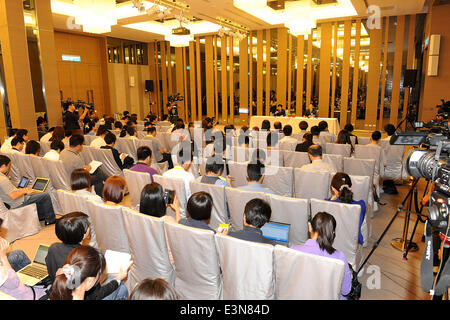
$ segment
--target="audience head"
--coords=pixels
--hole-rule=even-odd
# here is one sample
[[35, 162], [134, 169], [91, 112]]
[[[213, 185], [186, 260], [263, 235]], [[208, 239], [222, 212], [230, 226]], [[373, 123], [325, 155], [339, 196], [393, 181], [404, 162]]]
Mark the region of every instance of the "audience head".
[[250, 159], [250, 163], [255, 163], [258, 161], [260, 161], [262, 163], [264, 163], [266, 161], [267, 157], [266, 152], [265, 153], [264, 149], [259, 149], [259, 148], [255, 150], [254, 151], [252, 154]]
[[319, 245], [320, 249], [326, 251], [330, 254], [332, 254], [336, 251], [333, 247], [333, 243], [335, 239], [336, 221], [332, 215], [325, 212], [318, 212], [309, 224], [309, 230], [311, 238], [316, 240]]
[[208, 157], [205, 168], [206, 173], [211, 175], [211, 174], [219, 176], [223, 173], [225, 165], [223, 160], [221, 156]]
[[159, 278], [154, 280], [150, 279], [145, 279], [135, 286], [130, 295], [129, 300], [178, 300], [179, 296], [173, 287], [163, 279]]
[[303, 142], [307, 142], [307, 143], [310, 147], [313, 143], [312, 139], [313, 137], [311, 133], [310, 132], [306, 132], [303, 136]]
[[187, 203], [187, 207], [186, 208], [187, 212], [192, 219], [205, 221], [208, 224], [211, 217], [211, 213], [213, 205], [213, 201], [211, 195], [206, 192], [198, 192], [193, 194], [192, 194]]
[[28, 142], [29, 138], [28, 137], [28, 130], [26, 129], [21, 129], [17, 130], [15, 135], [17, 136], [15, 137], [21, 137], [26, 142]]
[[55, 231], [57, 238], [65, 244], [72, 245], [78, 244], [82, 242], [84, 238], [88, 236], [89, 227], [90, 227], [88, 215], [81, 212], [73, 212], [63, 216], [56, 221], [55, 227]]
[[24, 139], [22, 137], [16, 136], [11, 141], [11, 146], [16, 149], [20, 151], [22, 151], [25, 143]]
[[373, 144], [377, 144], [381, 138], [381, 132], [379, 131], [374, 131], [371, 136], [371, 140]]
[[354, 130], [354, 126], [350, 123], [349, 123], [345, 125], [344, 130], [349, 131], [347, 132], [352, 133]]
[[309, 125], [308, 126], [308, 122], [304, 121], [301, 121], [299, 124], [299, 126], [300, 130], [305, 131], [306, 131]]
[[72, 135], [72, 130], [68, 129], [69, 130], [65, 130], [64, 135], [65, 138], [70, 138]]
[[40, 151], [40, 143], [34, 140], [31, 140], [26, 144], [25, 151], [26, 154], [39, 155]]
[[142, 146], [137, 149], [137, 158], [139, 162], [143, 162], [150, 166], [151, 163], [152, 152], [151, 149], [147, 146]]
[[312, 126], [310, 130], [311, 134], [314, 136], [319, 136], [320, 132], [320, 130], [318, 126]]
[[9, 133], [8, 136], [11, 137], [15, 136], [18, 129], [16, 128], [13, 128], [9, 129]]
[[0, 155], [0, 172], [1, 172], [5, 174], [9, 171], [11, 164], [11, 159], [8, 157], [4, 155]]
[[114, 145], [117, 139], [116, 135], [110, 132], [109, 133], [108, 131], [104, 137], [105, 143], [110, 146]]
[[50, 149], [57, 151], [59, 154], [63, 149], [64, 151], [65, 146], [63, 142], [60, 140], [53, 140], [50, 145]]
[[96, 136], [103, 136], [107, 134], [109, 132], [105, 125], [100, 125], [97, 130]]
[[264, 174], [265, 168], [264, 164], [260, 161], [256, 161], [256, 163], [248, 163], [247, 168], [247, 180], [250, 182], [255, 182], [262, 183], [264, 178]]
[[279, 130], [283, 129], [282, 128], [282, 125], [280, 121], [276, 121], [274, 124], [274, 129]]
[[76, 169], [72, 172], [71, 177], [71, 188], [73, 191], [82, 190], [86, 190], [91, 191], [92, 187], [92, 179], [90, 174], [87, 170], [83, 169]]
[[324, 131], [328, 131], [328, 125], [326, 121], [322, 120], [323, 121], [320, 121], [318, 125], [319, 129], [321, 132]]
[[166, 121], [168, 119], [168, 115], [167, 114], [163, 114], [165, 115], [162, 115], [162, 121]]
[[286, 136], [291, 136], [293, 130], [291, 125], [285, 125], [283, 129], [283, 134]]
[[146, 185], [141, 191], [140, 204], [139, 209], [141, 213], [152, 216], [157, 217], [163, 217], [166, 212], [166, 206], [164, 196], [164, 191], [161, 185], [155, 182]]
[[350, 133], [347, 130], [343, 129], [345, 130], [341, 130], [338, 135], [335, 143], [338, 144], [349, 144], [351, 147], [351, 153], [355, 152], [354, 151], [354, 148], [350, 137], [351, 137]]
[[65, 131], [64, 128], [60, 126], [56, 126], [52, 133], [52, 137], [48, 140], [51, 141], [60, 140], [60, 141], [64, 139], [65, 135]]
[[316, 145], [312, 144], [314, 145], [309, 146], [308, 150], [308, 154], [311, 161], [315, 160], [319, 160], [322, 159], [322, 148], [320, 145]]
[[156, 136], [157, 131], [156, 128], [157, 127], [151, 126], [147, 128], [147, 133], [150, 135]]
[[256, 198], [249, 201], [246, 205], [244, 211], [244, 220], [246, 225], [253, 226], [257, 228], [261, 228], [263, 226], [269, 221], [271, 216], [271, 207], [266, 201]]
[[115, 121], [114, 124], [114, 128], [117, 129], [122, 129], [123, 126], [121, 122], [119, 121]]
[[353, 193], [351, 189], [352, 186], [352, 182], [348, 174], [347, 174], [343, 172], [337, 172], [333, 177], [331, 181], [331, 190], [333, 194], [334, 195], [338, 197], [341, 202], [351, 204], [353, 201]]
[[118, 176], [111, 176], [105, 181], [102, 195], [105, 202], [109, 201], [118, 204], [122, 201], [124, 196], [126, 184], [126, 181], [122, 178]]
[[263, 120], [262, 124], [261, 125], [261, 130], [271, 131], [270, 130], [271, 124], [269, 120]]
[[106, 262], [104, 256], [98, 249], [88, 246], [79, 246], [72, 250], [69, 254], [65, 262], [66, 264], [57, 271], [55, 280], [51, 288], [50, 295], [50, 300], [73, 300], [73, 292], [77, 289], [84, 292], [88, 291], [94, 287], [104, 275], [106, 267]]
[[387, 124], [384, 128], [384, 129], [388, 135], [389, 136], [395, 135], [394, 134], [396, 130], [395, 126], [392, 124]]
[[70, 138], [69, 142], [70, 148], [75, 149], [78, 153], [82, 151], [83, 148], [84, 138], [82, 135], [74, 135]]
[[134, 127], [130, 126], [127, 126], [127, 127], [126, 131], [129, 136], [134, 136], [136, 135], [136, 131]]

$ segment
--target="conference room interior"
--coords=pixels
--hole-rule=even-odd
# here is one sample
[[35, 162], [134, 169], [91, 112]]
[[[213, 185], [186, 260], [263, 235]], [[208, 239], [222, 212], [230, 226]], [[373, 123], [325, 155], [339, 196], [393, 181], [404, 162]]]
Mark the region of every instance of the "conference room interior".
[[[398, 132], [413, 132], [415, 122], [427, 123], [435, 118], [442, 103], [450, 99], [450, 59], [448, 18], [450, 11], [450, 0], [331, 0], [270, 0], [266, 1], [240, 0], [207, 1], [203, 0], [108, 0], [98, 1], [76, 0], [0, 0], [0, 134], [2, 145], [10, 136], [11, 129], [27, 129], [29, 140], [39, 141], [50, 128], [64, 125], [64, 107], [73, 102], [90, 107], [100, 126], [108, 116], [119, 122], [126, 112], [136, 115], [139, 142], [147, 133], [143, 128], [147, 115], [157, 116], [157, 136], [170, 154], [178, 141], [170, 141], [170, 133], [163, 132], [161, 122], [169, 112], [168, 105], [176, 104], [177, 116], [182, 119], [195, 147], [204, 149], [205, 135], [199, 133], [200, 145], [194, 139], [195, 133], [205, 125], [205, 119], [212, 119], [215, 129], [226, 133], [224, 127], [234, 125], [233, 155], [237, 157], [227, 161], [246, 163], [256, 148], [268, 150], [265, 138], [251, 138], [262, 132], [262, 120], [269, 120], [272, 128], [278, 120], [283, 126], [292, 125], [293, 135], [303, 135], [298, 125], [302, 121], [308, 121], [308, 130], [326, 120], [332, 140], [320, 140], [327, 160], [344, 170], [346, 158], [358, 158], [353, 151], [348, 155], [337, 155], [325, 151], [347, 124], [351, 124], [361, 146], [370, 145], [373, 132], [380, 131], [383, 140], [387, 139], [386, 125], [393, 124]], [[353, 258], [357, 267], [371, 254], [358, 278], [362, 286], [360, 300], [431, 300], [432, 296], [423, 290], [421, 282], [421, 265], [425, 247], [423, 222], [416, 223], [417, 215], [400, 210], [413, 185], [417, 189], [419, 204], [430, 188], [423, 177], [414, 185], [415, 179], [404, 169], [408, 151], [419, 146], [404, 146], [400, 161], [390, 170], [392, 163], [384, 163], [385, 170], [394, 177], [381, 176], [378, 188], [370, 186], [361, 199], [366, 199], [367, 237], [362, 244], [354, 243], [358, 256]], [[38, 229], [21, 236], [12, 239], [9, 250], [23, 250], [31, 260], [39, 245], [60, 242], [55, 233], [55, 224], [46, 225], [40, 220]], [[290, 191], [272, 190], [276, 195], [298, 199], [296, 172], [300, 167], [286, 165], [287, 152], [294, 153], [295, 148], [282, 150], [272, 146], [271, 152], [279, 151], [279, 162], [267, 164], [291, 172]], [[129, 188], [121, 204], [125, 209], [138, 210]], [[244, 132], [240, 128], [247, 128], [251, 141], [246, 151], [236, 138]], [[398, 194], [389, 194], [383, 191], [383, 180], [394, 180]], [[119, 153], [132, 153], [137, 164], [136, 150], [140, 144], [135, 142], [133, 151], [119, 149], [123, 144], [115, 143]], [[153, 161], [152, 165], [161, 177], [168, 168]], [[194, 166], [198, 182], [205, 173], [202, 165]], [[84, 131], [85, 149], [90, 150], [88, 131]], [[311, 218], [316, 214], [311, 207], [313, 198], [307, 198]], [[63, 203], [59, 203], [61, 211], [56, 213], [58, 218], [66, 214]], [[304, 117], [312, 104], [316, 116]], [[52, 188], [52, 201], [59, 202], [56, 188]], [[50, 146], [41, 142], [41, 158]], [[280, 105], [286, 116], [274, 116]], [[417, 248], [406, 248], [410, 237]], [[326, 191], [327, 199], [332, 195], [329, 183]], [[5, 217], [13, 211], [7, 209], [1, 216]], [[274, 292], [278, 290], [274, 271]], [[374, 192], [378, 192], [379, 202], [374, 199]], [[6, 229], [0, 234], [7, 239]], [[125, 283], [130, 293], [134, 288]], [[308, 299], [308, 295], [303, 295], [297, 299]], [[274, 294], [265, 297], [280, 299]]]

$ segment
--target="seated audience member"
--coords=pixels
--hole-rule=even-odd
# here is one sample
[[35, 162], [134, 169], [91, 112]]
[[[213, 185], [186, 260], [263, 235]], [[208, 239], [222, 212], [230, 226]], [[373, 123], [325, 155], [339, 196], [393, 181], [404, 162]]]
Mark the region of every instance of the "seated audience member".
[[48, 142], [52, 136], [53, 132], [55, 128], [56, 127], [52, 127], [50, 128], [49, 128], [48, 132], [41, 137], [39, 141], [42, 142]]
[[11, 265], [8, 259], [7, 252], [9, 247], [9, 243], [4, 239], [0, 237], [0, 290], [4, 293], [18, 300], [37, 300], [44, 296], [45, 296], [46, 292], [43, 286], [37, 286], [30, 287], [21, 283], [20, 279]]
[[304, 165], [300, 168], [311, 172], [322, 172], [327, 171], [331, 173], [336, 173], [336, 169], [334, 165], [334, 164], [329, 163], [322, 160], [322, 147], [319, 145], [311, 145], [308, 149], [308, 155], [310, 159], [311, 163], [309, 164]]
[[292, 132], [293, 130], [291, 125], [285, 125], [283, 129], [283, 131], [284, 137], [280, 140], [280, 144], [283, 143], [288, 143], [297, 144], [298, 142], [298, 140], [292, 137]]
[[236, 136], [236, 133], [234, 125], [230, 124], [226, 124], [228, 125], [225, 125], [224, 129], [226, 137], [232, 137]]
[[282, 129], [282, 125], [280, 121], [275, 121], [273, 127], [274, 125], [274, 129], [273, 132], [282, 133], [283, 133]]
[[248, 163], [247, 168], [247, 173], [246, 177], [248, 182], [248, 185], [239, 187], [239, 189], [248, 191], [265, 192], [263, 193], [275, 194], [271, 189], [266, 188], [262, 185], [264, 178], [264, 172], [265, 168], [264, 164], [260, 161], [256, 161], [256, 163]]
[[138, 172], [142, 172], [147, 173], [149, 174], [152, 182], [154, 181], [153, 176], [159, 173], [155, 170], [155, 169], [151, 167], [152, 157], [152, 152], [150, 148], [146, 146], [142, 146], [137, 149], [137, 164], [133, 166], [130, 170]]
[[202, 183], [218, 185], [222, 185], [226, 187], [231, 187], [231, 176], [228, 175], [226, 178], [221, 177], [225, 168], [225, 164], [221, 156], [215, 156], [207, 158], [205, 169], [205, 174], [200, 178], [200, 182]]
[[211, 213], [213, 205], [213, 201], [211, 195], [205, 192], [198, 192], [191, 195], [187, 203], [186, 209], [188, 214], [189, 218], [183, 218], [179, 220], [179, 224], [185, 225], [191, 227], [208, 230], [216, 232], [209, 225], [211, 217]]
[[238, 231], [232, 231], [228, 232], [229, 236], [249, 241], [260, 243], [265, 243], [274, 245], [275, 242], [267, 238], [263, 237], [262, 232], [260, 228], [270, 221], [271, 213], [271, 208], [269, 204], [263, 200], [256, 198], [249, 201], [246, 205], [244, 210], [243, 219], [243, 229]]
[[278, 104], [277, 107], [277, 109], [275, 113], [274, 112], [274, 116], [278, 117], [282, 116], [285, 117], [286, 115], [286, 110], [283, 109], [283, 105], [282, 104]]
[[70, 252], [75, 248], [80, 246], [83, 240], [89, 237], [90, 227], [89, 216], [80, 212], [73, 212], [65, 215], [58, 219], [57, 220], [55, 226], [55, 231], [57, 238], [62, 242], [53, 243], [49, 248], [47, 256], [45, 260], [49, 277], [52, 283], [55, 279], [57, 270], [63, 266]]
[[306, 133], [309, 125], [308, 126], [308, 122], [304, 121], [302, 121], [299, 123], [300, 133], [302, 134]]
[[128, 291], [122, 282], [127, 278], [127, 270], [122, 270], [114, 277], [110, 276], [105, 280], [105, 284], [101, 285], [100, 281], [106, 273], [106, 263], [104, 255], [98, 249], [88, 246], [78, 246], [69, 253], [63, 267], [57, 270], [55, 279], [50, 291], [50, 300], [128, 300]]
[[104, 138], [104, 143], [105, 141], [106, 145], [99, 147], [102, 149], [107, 149], [111, 150], [115, 161], [120, 170], [127, 169], [131, 168], [134, 164], [134, 160], [131, 157], [124, 153], [120, 154], [118, 150], [116, 149], [115, 148], [115, 144], [117, 139], [116, 135], [110, 132], [108, 132]]
[[65, 137], [65, 132], [64, 128], [60, 126], [56, 126], [52, 133], [52, 135], [49, 141], [63, 141], [63, 140]]
[[118, 131], [119, 132], [121, 131], [123, 127], [122, 122], [118, 121], [115, 121], [114, 124], [114, 131]]
[[24, 139], [18, 136], [15, 136], [11, 141], [11, 148], [10, 152], [23, 152], [25, 146], [25, 142]]
[[314, 144], [319, 144], [320, 142], [319, 138], [320, 132], [320, 130], [318, 126], [312, 126], [310, 131], [312, 135], [312, 140]]
[[194, 175], [190, 172], [190, 168], [192, 164], [193, 158], [191, 144], [187, 142], [183, 143], [180, 143], [178, 151], [176, 153], [176, 158], [177, 164], [174, 168], [167, 171], [163, 173], [163, 177], [172, 178], [180, 178], [184, 181], [185, 185], [186, 194], [190, 196], [190, 181], [194, 181], [195, 179]]
[[261, 125], [261, 131], [270, 131], [271, 125], [270, 121], [268, 120], [263, 120], [262, 124]]
[[0, 148], [0, 151], [3, 152], [10, 152], [11, 150], [11, 142], [14, 137], [16, 137], [16, 133], [18, 129], [14, 128], [13, 128], [9, 130], [8, 136], [9, 136], [2, 144]]
[[351, 124], [349, 123], [344, 126], [344, 130], [346, 130], [350, 135], [351, 136], [355, 137], [355, 144], [358, 144], [358, 137], [355, 135], [351, 133], [354, 131], [354, 126]]
[[137, 140], [138, 139], [137, 136], [137, 131], [134, 127], [130, 126], [128, 126], [126, 130], [127, 134], [126, 138]]
[[313, 144], [312, 140], [313, 138], [312, 134], [310, 132], [306, 132], [303, 136], [302, 142], [298, 144], [297, 145], [295, 151], [298, 152], [308, 152], [308, 148]]
[[10, 209], [14, 209], [26, 206], [35, 202], [37, 209], [39, 220], [45, 220], [45, 225], [54, 224], [56, 219], [51, 199], [49, 194], [37, 191], [30, 188], [16, 188], [11, 182], [7, 175], [11, 168], [12, 162], [8, 156], [0, 155], [0, 200], [9, 206]]
[[319, 136], [330, 135], [330, 133], [328, 127], [328, 123], [326, 121], [322, 120], [323, 121], [320, 121], [318, 125], [320, 133]]
[[56, 161], [59, 160], [59, 156], [62, 150], [64, 150], [65, 147], [63, 142], [59, 140], [54, 140], [56, 141], [52, 141], [50, 145], [50, 150], [45, 154], [43, 158]]
[[179, 300], [179, 296], [174, 288], [168, 283], [163, 279], [159, 278], [154, 280], [147, 278], [142, 281], [135, 286], [130, 295], [129, 300]]
[[251, 129], [254, 131], [258, 132], [260, 130], [258, 126], [255, 126]]
[[[5, 141], [2, 145], [0, 149], [1, 152], [11, 152], [13, 148], [14, 150], [14, 145], [12, 143], [15, 138], [17, 138], [18, 139], [14, 141], [20, 141], [21, 144], [23, 144], [23, 148], [19, 151], [22, 152], [22, 151], [29, 139], [28, 136], [28, 130], [24, 129], [11, 129], [10, 132], [10, 137], [7, 139]], [[17, 148], [17, 146], [15, 149], [19, 149], [21, 147]], [[17, 144], [17, 142], [14, 143]]]
[[381, 139], [381, 132], [379, 131], [374, 131], [371, 136], [371, 140], [370, 138], [371, 143], [369, 145], [375, 146], [373, 145], [379, 146], [379, 142]]
[[118, 205], [121, 203], [125, 195], [126, 181], [122, 178], [118, 176], [111, 176], [106, 180], [104, 185], [102, 197], [104, 202], [106, 203]]
[[276, 149], [278, 148], [279, 140], [279, 136], [278, 134], [273, 132], [269, 132], [266, 139], [267, 149]]
[[73, 192], [77, 194], [82, 196], [88, 200], [91, 200], [99, 202], [103, 202], [102, 198], [93, 192], [92, 187], [92, 181], [91, 176], [87, 170], [83, 169], [77, 169], [72, 172], [71, 177], [71, 188]]
[[352, 185], [351, 178], [347, 174], [342, 172], [338, 172], [332, 177], [331, 185], [332, 197], [328, 200], [336, 202], [351, 204], [357, 204], [361, 206], [361, 213], [359, 225], [359, 233], [358, 240], [360, 244], [364, 244], [364, 240], [361, 231], [361, 227], [363, 223], [365, 217], [366, 211], [366, 206], [364, 200], [354, 201], [353, 198], [353, 193], [351, 189]]
[[65, 145], [68, 146], [70, 142], [70, 139], [73, 134], [72, 130], [65, 130], [64, 134], [64, 138], [62, 140]]
[[85, 133], [87, 135], [95, 136], [97, 131], [97, 128], [94, 126], [96, 125], [95, 121], [91, 120], [93, 121], [89, 121], [84, 127]]
[[[70, 138], [69, 147], [63, 150], [60, 154], [60, 160], [62, 161], [68, 175], [70, 175], [75, 169], [79, 169], [83, 168], [90, 172], [91, 166], [85, 164], [83, 159], [80, 154], [83, 149], [84, 137], [81, 135], [75, 135]], [[91, 174], [92, 180], [96, 194], [102, 195], [104, 181], [106, 180], [106, 176], [99, 166], [93, 174]]]
[[319, 212], [314, 217], [310, 223], [308, 223], [309, 227], [310, 239], [306, 241], [306, 243], [302, 245], [295, 245], [291, 247], [292, 249], [303, 252], [322, 256], [332, 258], [338, 259], [344, 262], [345, 268], [344, 280], [343, 281], [341, 293], [341, 300], [346, 300], [345, 295], [350, 294], [352, 282], [352, 277], [347, 259], [343, 253], [333, 248], [333, 243], [335, 238], [336, 224], [335, 218], [331, 215], [325, 212]]
[[247, 126], [243, 126], [239, 131], [238, 141], [238, 145], [241, 147], [249, 148], [250, 137], [249, 134], [250, 134], [249, 129]]
[[171, 154], [164, 148], [163, 148], [159, 139], [157, 136], [157, 132], [155, 127], [149, 127], [147, 130], [147, 135], [143, 138], [152, 142], [152, 147], [155, 154], [154, 155], [155, 158], [158, 163], [162, 163], [167, 161], [168, 165], [168, 169], [172, 169], [173, 167], [173, 163]]
[[354, 152], [354, 147], [351, 141], [350, 134], [345, 130], [341, 130], [339, 133], [335, 142], [337, 144], [350, 144], [351, 148], [351, 154], [355, 153]]
[[387, 124], [384, 128], [385, 131], [388, 135], [389, 136], [383, 139], [384, 140], [385, 140], [389, 141], [393, 135], [394, 135], [396, 131], [396, 127], [392, 124]]
[[[147, 184], [142, 190], [140, 199], [139, 210], [140, 213], [155, 217], [162, 218], [167, 222], [177, 222], [181, 219], [180, 212], [180, 207], [179, 202], [177, 197], [175, 195], [174, 203], [166, 205], [164, 191], [161, 185], [155, 182], [151, 183], [152, 184]], [[172, 216], [166, 215], [166, 210], [169, 206], [176, 214], [176, 220]]]
[[41, 148], [39, 142], [38, 142], [34, 140], [30, 140], [26, 145], [25, 150], [25, 154], [36, 155], [34, 156], [39, 156], [40, 150]]
[[106, 128], [106, 126], [104, 125], [100, 125], [102, 126], [99, 126], [96, 134], [97, 138], [92, 141], [90, 145], [90, 147], [94, 147], [99, 148], [103, 146], [106, 146], [107, 144], [105, 141], [105, 137], [109, 132]]

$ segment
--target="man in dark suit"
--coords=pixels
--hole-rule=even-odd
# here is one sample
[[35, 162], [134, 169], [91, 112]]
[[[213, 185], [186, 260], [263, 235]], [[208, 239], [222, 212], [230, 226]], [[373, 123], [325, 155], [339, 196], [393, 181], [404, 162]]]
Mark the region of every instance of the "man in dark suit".
[[278, 104], [276, 112], [275, 111], [274, 116], [280, 117], [281, 116], [286, 116], [286, 112], [283, 108], [282, 104]]

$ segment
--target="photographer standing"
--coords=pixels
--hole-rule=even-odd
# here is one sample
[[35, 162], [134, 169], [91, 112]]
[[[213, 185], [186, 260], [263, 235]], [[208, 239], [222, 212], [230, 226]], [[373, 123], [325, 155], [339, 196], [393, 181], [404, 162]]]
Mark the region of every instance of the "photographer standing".
[[171, 104], [170, 101], [167, 105], [168, 111], [169, 119], [174, 119], [178, 118], [178, 110], [176, 102], [172, 102]]
[[68, 106], [67, 111], [64, 116], [64, 126], [65, 130], [70, 130], [81, 129], [79, 122], [81, 121], [82, 122], [86, 116], [88, 111], [86, 107], [83, 106], [83, 112], [80, 117], [78, 112], [75, 107], [74, 103], [70, 102]]

